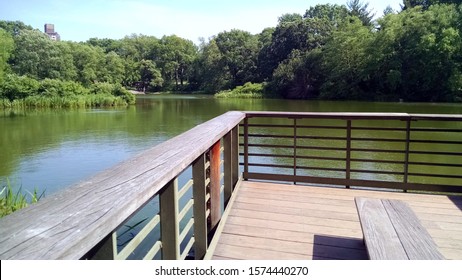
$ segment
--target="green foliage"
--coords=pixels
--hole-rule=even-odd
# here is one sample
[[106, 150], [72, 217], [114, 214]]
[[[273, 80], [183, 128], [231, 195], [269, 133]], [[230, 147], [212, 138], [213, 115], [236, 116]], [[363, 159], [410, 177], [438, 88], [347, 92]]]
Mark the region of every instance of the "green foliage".
[[260, 99], [264, 97], [265, 90], [265, 86], [263, 84], [259, 83], [256, 84], [248, 82], [249, 83], [246, 83], [242, 86], [238, 86], [232, 90], [230, 90], [222, 91], [216, 94], [215, 95], [216, 98], [237, 98]]
[[35, 188], [33, 193], [29, 193], [29, 200], [27, 195], [23, 193], [20, 187], [17, 192], [14, 192], [11, 185], [9, 181], [7, 181], [6, 186], [3, 186], [0, 192], [0, 218], [10, 214], [16, 211], [26, 207], [31, 203], [37, 203], [44, 195], [43, 191], [39, 196], [37, 188], [36, 190]]
[[0, 97], [2, 106], [23, 106], [36, 102], [42, 106], [90, 106], [87, 104], [132, 104], [135, 97], [121, 86], [134, 87], [142, 91], [201, 91], [212, 93], [234, 88], [227, 96], [250, 96], [235, 88], [251, 83], [266, 83], [266, 88], [284, 98], [358, 99], [365, 100], [404, 100], [409, 101], [460, 102], [462, 97], [462, 6], [459, 0], [405, 0], [402, 11], [385, 10], [382, 18], [373, 21], [368, 4], [357, 0], [347, 0], [346, 5], [318, 5], [308, 8], [303, 16], [297, 13], [281, 15], [277, 26], [265, 29], [256, 36], [240, 29], [222, 32], [197, 46], [192, 42], [174, 35], [157, 37], [133, 34], [120, 40], [92, 38], [85, 43], [54, 42], [40, 32], [19, 22], [0, 21]]
[[1, 81], [4, 75], [5, 71], [8, 67], [8, 60], [11, 55], [14, 48], [14, 43], [13, 39], [5, 30], [0, 28], [0, 81]]

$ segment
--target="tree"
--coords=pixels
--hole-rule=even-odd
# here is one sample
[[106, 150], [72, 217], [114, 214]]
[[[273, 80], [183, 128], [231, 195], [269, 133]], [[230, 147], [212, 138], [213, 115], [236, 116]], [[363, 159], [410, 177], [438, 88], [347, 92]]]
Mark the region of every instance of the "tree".
[[376, 41], [372, 44], [378, 47], [373, 55], [375, 57], [370, 71], [374, 87], [383, 94], [394, 93], [396, 98], [400, 98], [409, 101], [457, 101], [462, 95], [462, 59], [461, 55], [462, 49], [462, 31], [460, 27], [461, 13], [451, 5], [434, 5], [425, 10], [421, 6], [412, 9], [408, 9], [398, 14], [389, 15], [380, 20], [381, 31], [377, 35]]
[[231, 78], [230, 74], [227, 70], [223, 56], [218, 47], [216, 41], [213, 39], [207, 43], [203, 41], [200, 46], [199, 54], [194, 63], [195, 67], [194, 78], [195, 82], [200, 85], [199, 88], [210, 93], [214, 93], [226, 88], [229, 88]]
[[331, 99], [368, 99], [369, 90], [366, 85], [367, 80], [366, 67], [370, 62], [369, 48], [374, 37], [371, 27], [364, 26], [362, 21], [355, 17], [351, 17], [347, 23], [341, 26], [338, 30], [333, 32], [332, 37], [326, 45], [323, 54], [323, 67], [326, 74], [326, 79], [322, 87], [321, 97]]
[[1, 81], [5, 73], [5, 71], [8, 67], [8, 61], [11, 55], [14, 48], [14, 42], [12, 37], [5, 30], [0, 28], [0, 81]]
[[185, 81], [189, 79], [189, 71], [197, 53], [197, 49], [193, 42], [179, 37], [175, 35], [170, 36], [165, 36], [160, 40], [161, 48], [160, 48], [158, 61], [162, 69], [164, 80], [169, 81], [174, 80], [175, 84], [177, 90], [179, 85], [183, 86]]
[[280, 17], [278, 19], [279, 24], [289, 23], [299, 21], [302, 19], [302, 15], [301, 15], [297, 13], [293, 13], [291, 14], [287, 13], [285, 14], [284, 14]]
[[248, 32], [234, 29], [228, 32], [219, 33], [216, 38], [214, 38], [216, 44], [221, 54], [221, 59], [231, 77], [231, 82], [230, 87], [235, 87], [239, 85], [243, 85], [246, 82], [252, 82], [257, 78], [255, 74], [256, 72], [257, 59], [259, 47], [258, 37], [253, 35]]
[[322, 80], [320, 67], [321, 63], [321, 53], [320, 49], [315, 49], [309, 52], [302, 52], [299, 50], [293, 50], [289, 57], [278, 65], [273, 74], [273, 78], [269, 86], [271, 90], [286, 98], [297, 99], [301, 99], [316, 98], [319, 94], [320, 84]]
[[351, 15], [357, 17], [362, 21], [363, 25], [371, 25], [373, 19], [375, 15], [370, 9], [369, 11], [369, 3], [365, 3], [360, 1], [361, 0], [350, 0], [347, 2], [347, 6]]
[[160, 72], [156, 67], [155, 63], [153, 61], [149, 60], [142, 60], [139, 65], [140, 76], [143, 90], [144, 93], [149, 88], [158, 88], [162, 86], [163, 82], [162, 76]]

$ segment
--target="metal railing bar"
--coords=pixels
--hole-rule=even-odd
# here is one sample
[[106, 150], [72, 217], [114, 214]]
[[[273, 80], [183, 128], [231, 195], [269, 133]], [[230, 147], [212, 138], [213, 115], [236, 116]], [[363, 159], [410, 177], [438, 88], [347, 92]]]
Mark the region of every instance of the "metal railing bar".
[[460, 175], [452, 175], [438, 174], [420, 173], [413, 173], [409, 172], [408, 174], [409, 176], [424, 177], [436, 177], [440, 178], [457, 179], [462, 179], [462, 176]]
[[129, 256], [139, 245], [147, 236], [160, 222], [160, 215], [156, 215], [150, 220], [130, 242], [126, 245], [122, 251], [117, 254], [117, 259], [127, 259]]
[[180, 191], [179, 189], [178, 195], [179, 199], [181, 199], [193, 185], [193, 181], [191, 178], [181, 189]]
[[360, 158], [356, 159], [351, 159], [351, 162], [356, 162], [373, 163], [378, 163], [395, 164], [403, 164], [406, 162], [402, 161], [384, 160], [365, 159]]
[[375, 174], [392, 175], [405, 175], [405, 173], [403, 172], [388, 171], [374, 170], [356, 169], [351, 169], [350, 171], [353, 173], [362, 173]]
[[181, 211], [178, 216], [178, 221], [181, 221], [189, 211], [190, 211], [194, 204], [194, 200], [192, 199], [190, 199]]
[[413, 154], [420, 154], [435, 155], [439, 155], [456, 156], [462, 156], [462, 153], [460, 152], [444, 152], [426, 151], [412, 151], [411, 149], [410, 153]]
[[351, 151], [356, 152], [366, 152], [383, 153], [405, 153], [405, 151], [403, 150], [396, 150], [378, 149], [372, 149], [356, 148], [352, 148]]
[[433, 144], [450, 144], [450, 145], [454, 144], [458, 145], [462, 145], [462, 141], [458, 141], [442, 140], [410, 140], [411, 143], [423, 143], [428, 144], [426, 143]]
[[405, 132], [406, 130], [406, 128], [398, 128], [380, 127], [368, 127], [352, 126], [351, 129], [354, 130], [358, 130], [375, 131], [396, 131]]
[[411, 131], [420, 132], [440, 132], [447, 133], [445, 132], [452, 133], [458, 133], [462, 132], [462, 129], [455, 129], [437, 128], [412, 128]]
[[184, 228], [179, 237], [179, 244], [181, 244], [184, 240], [189, 232], [192, 228], [194, 224], [194, 220], [192, 217]]
[[184, 252], [181, 255], [181, 259], [184, 260], [185, 260], [188, 255], [189, 252], [193, 246], [195, 242], [195, 238], [193, 237], [191, 237], [190, 241], [188, 243], [185, 248]]
[[162, 244], [161, 241], [157, 241], [153, 246], [148, 252], [143, 259], [144, 260], [152, 260], [158, 253], [161, 249], [162, 248]]
[[416, 165], [433, 166], [450, 167], [462, 167], [462, 164], [456, 164], [444, 163], [440, 163], [422, 162], [411, 161], [410, 160], [409, 165]]

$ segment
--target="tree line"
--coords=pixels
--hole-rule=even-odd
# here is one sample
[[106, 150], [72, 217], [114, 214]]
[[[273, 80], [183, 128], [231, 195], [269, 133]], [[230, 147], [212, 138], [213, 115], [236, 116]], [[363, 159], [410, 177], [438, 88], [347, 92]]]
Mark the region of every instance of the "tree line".
[[265, 92], [286, 98], [359, 100], [457, 102], [462, 101], [462, 7], [459, 0], [404, 0], [400, 11], [393, 11], [389, 6], [377, 20], [367, 5], [359, 0], [349, 0], [346, 5], [318, 5], [311, 7], [303, 14], [283, 14], [276, 27], [266, 28], [259, 34], [254, 35], [246, 31], [234, 29], [222, 32], [206, 40], [202, 39], [199, 45], [174, 35], [160, 38], [138, 34], [131, 35], [119, 40], [92, 38], [85, 42], [51, 41], [46, 35], [20, 22], [0, 21], [0, 94], [11, 99], [13, 94], [7, 95], [9, 81], [23, 79], [42, 81], [48, 79], [64, 82], [73, 82], [87, 89], [102, 84], [113, 85], [112, 89], [118, 96], [127, 96], [119, 87], [133, 87], [145, 91], [202, 91], [212, 93], [254, 83], [263, 85], [254, 88], [263, 88]]

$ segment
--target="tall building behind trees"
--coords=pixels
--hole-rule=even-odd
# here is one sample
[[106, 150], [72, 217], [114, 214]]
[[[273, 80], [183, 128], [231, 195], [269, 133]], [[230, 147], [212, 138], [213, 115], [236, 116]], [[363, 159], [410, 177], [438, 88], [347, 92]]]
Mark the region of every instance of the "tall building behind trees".
[[54, 25], [55, 24], [48, 24], [48, 23], [44, 25], [44, 33], [48, 35], [50, 39], [54, 40], [55, 41], [60, 41], [61, 38], [60, 37], [59, 33], [55, 32]]

